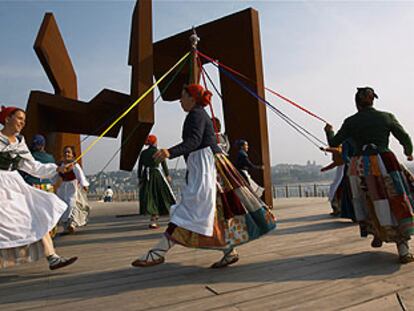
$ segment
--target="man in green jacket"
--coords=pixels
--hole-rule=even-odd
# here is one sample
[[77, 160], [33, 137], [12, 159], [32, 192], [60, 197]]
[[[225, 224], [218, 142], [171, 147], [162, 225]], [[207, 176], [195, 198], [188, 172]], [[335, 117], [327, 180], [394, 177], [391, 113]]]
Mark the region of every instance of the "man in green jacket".
[[404, 153], [408, 161], [413, 161], [413, 145], [410, 137], [394, 116], [390, 113], [376, 110], [373, 106], [374, 99], [378, 97], [372, 88], [364, 87], [357, 90], [355, 100], [358, 112], [346, 119], [338, 132], [334, 134], [332, 126], [328, 124], [324, 127], [330, 147], [337, 147], [346, 140], [353, 141], [355, 153], [350, 162], [347, 174], [351, 190], [353, 206], [356, 218], [360, 226], [361, 236], [374, 235], [371, 247], [381, 247], [383, 242], [396, 242], [398, 251], [400, 263], [406, 263], [414, 261], [414, 256], [410, 253], [408, 241], [414, 233], [414, 212], [413, 208], [414, 196], [414, 179], [410, 172], [400, 163], [389, 148], [389, 137], [391, 133], [403, 147]]

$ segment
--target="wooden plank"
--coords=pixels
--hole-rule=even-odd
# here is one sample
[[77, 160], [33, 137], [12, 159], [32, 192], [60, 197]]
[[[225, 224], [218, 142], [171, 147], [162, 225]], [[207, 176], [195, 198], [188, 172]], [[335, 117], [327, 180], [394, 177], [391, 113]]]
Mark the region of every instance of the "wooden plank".
[[[386, 245], [380, 250], [373, 251], [369, 247], [370, 241], [358, 238], [358, 228], [346, 221], [325, 216], [330, 207], [323, 201], [304, 206], [309, 200], [286, 201], [288, 208], [278, 203], [276, 212], [281, 220], [277, 232], [239, 248], [241, 261], [233, 267], [219, 271], [204, 269], [221, 256], [215, 251], [194, 250], [181, 247], [173, 249], [164, 265], [148, 269], [133, 269], [128, 266], [135, 256], [144, 252], [157, 241], [162, 231], [156, 232], [146, 230], [147, 219], [143, 216], [131, 218], [114, 218], [120, 210], [114, 205], [97, 209], [90, 224], [77, 235], [63, 238], [57, 241], [59, 251], [67, 255], [77, 252], [82, 255], [80, 262], [68, 269], [52, 273], [47, 272], [44, 261], [7, 270], [0, 271], [0, 308], [10, 310], [55, 309], [70, 304], [72, 311], [84, 308], [119, 309], [120, 300], [124, 310], [165, 309], [174, 310], [193, 309], [197, 310], [229, 308], [235, 310], [255, 305], [263, 309], [275, 307], [272, 299], [278, 298], [278, 307], [288, 308], [298, 304], [314, 303], [322, 305], [324, 297], [335, 300], [343, 291], [351, 293], [361, 287], [384, 282], [387, 289], [408, 290], [409, 276], [413, 270], [412, 264], [401, 267], [396, 263], [395, 245]], [[355, 306], [379, 299], [392, 293], [374, 291], [365, 295], [365, 299], [357, 299]], [[122, 205], [122, 213], [128, 213], [136, 209], [136, 203]]]

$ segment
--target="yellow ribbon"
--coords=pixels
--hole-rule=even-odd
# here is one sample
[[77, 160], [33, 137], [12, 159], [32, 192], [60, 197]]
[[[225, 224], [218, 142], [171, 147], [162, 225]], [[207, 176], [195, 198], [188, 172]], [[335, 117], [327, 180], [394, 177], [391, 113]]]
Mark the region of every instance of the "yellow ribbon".
[[161, 82], [181, 63], [190, 55], [190, 52], [188, 52], [172, 67], [157, 81], [143, 94], [124, 112], [106, 129], [102, 132], [102, 134], [91, 143], [76, 159], [75, 162], [77, 162], [100, 140], [104, 137], [106, 133], [110, 131], [115, 125], [117, 123], [123, 118], [135, 107]]

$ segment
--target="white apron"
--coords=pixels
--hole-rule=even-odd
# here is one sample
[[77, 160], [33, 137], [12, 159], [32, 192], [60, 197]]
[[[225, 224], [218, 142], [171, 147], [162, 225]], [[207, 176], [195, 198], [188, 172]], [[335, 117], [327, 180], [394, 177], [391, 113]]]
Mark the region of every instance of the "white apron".
[[171, 222], [178, 226], [193, 232], [207, 236], [213, 236], [213, 230], [216, 207], [216, 171], [214, 155], [210, 147], [209, 147], [190, 153], [187, 162], [187, 170], [188, 176], [187, 183], [182, 190], [181, 197], [181, 202], [171, 206], [170, 212]]
[[334, 179], [330, 186], [329, 190], [329, 194], [328, 197], [330, 202], [332, 202], [334, 200], [335, 194], [344, 176], [345, 165], [341, 165], [336, 168], [336, 174]]
[[[66, 204], [58, 198], [55, 194], [40, 190], [28, 185], [17, 171], [0, 170], [0, 249], [13, 248], [30, 244], [40, 240], [56, 225], [59, 219], [66, 209]], [[22, 157], [18, 165], [19, 169], [26, 172], [31, 175], [40, 178], [50, 178], [56, 176], [56, 164], [43, 164], [35, 160], [31, 155], [21, 135], [17, 143], [11, 143], [1, 134], [0, 141], [0, 152], [9, 152], [14, 156], [18, 155]]]

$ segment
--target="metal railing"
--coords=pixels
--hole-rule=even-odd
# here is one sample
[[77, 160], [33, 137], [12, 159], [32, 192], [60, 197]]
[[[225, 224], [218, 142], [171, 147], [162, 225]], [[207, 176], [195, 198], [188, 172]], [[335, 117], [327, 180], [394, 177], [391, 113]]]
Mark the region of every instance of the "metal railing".
[[305, 197], [326, 197], [328, 196], [330, 184], [291, 184], [287, 185], [272, 185], [273, 198], [283, 198], [300, 197], [298, 198]]
[[[330, 184], [288, 184], [286, 185], [272, 185], [272, 190], [273, 198], [291, 198], [300, 197], [298, 198], [307, 197], [326, 197], [328, 196]], [[113, 201], [139, 201], [139, 195], [138, 191], [131, 191], [127, 192], [119, 191], [114, 191]], [[104, 195], [102, 191], [102, 193], [88, 193], [88, 199], [92, 201], [96, 201], [103, 200]], [[174, 192], [178, 200], [180, 196], [180, 189], [174, 189]]]

